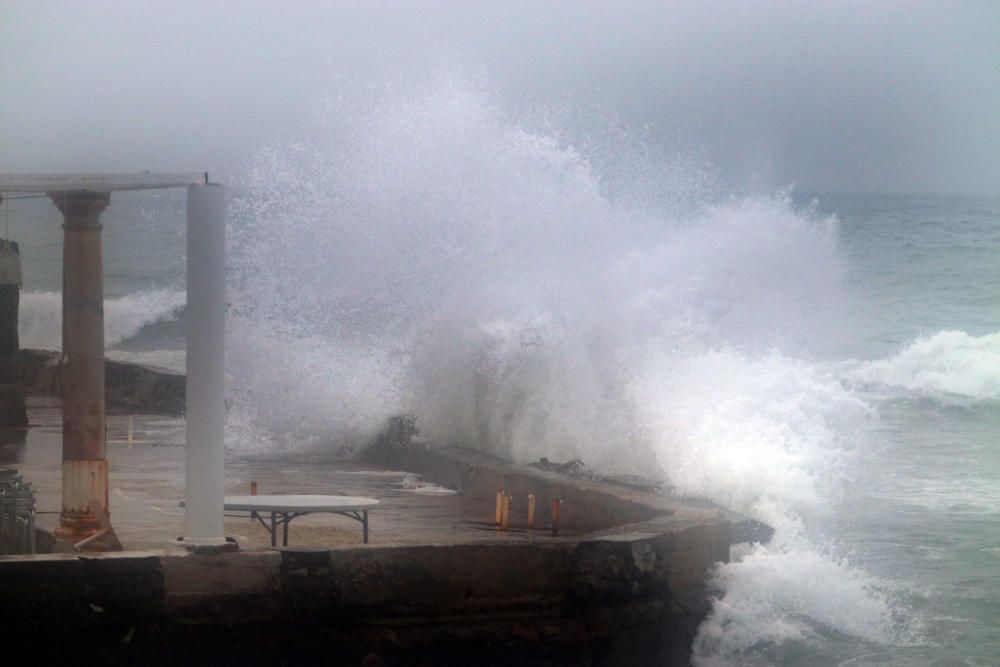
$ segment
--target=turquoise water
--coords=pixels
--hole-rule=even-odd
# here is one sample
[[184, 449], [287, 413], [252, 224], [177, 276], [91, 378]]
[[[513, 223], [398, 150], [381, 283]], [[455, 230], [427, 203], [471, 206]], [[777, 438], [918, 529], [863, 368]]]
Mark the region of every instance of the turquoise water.
[[705, 624], [699, 661], [704, 664], [795, 665], [996, 665], [1000, 655], [1000, 279], [995, 262], [1000, 250], [1000, 197], [863, 194], [859, 195], [798, 195], [797, 203], [838, 217], [838, 245], [845, 261], [842, 321], [833, 340], [817, 344], [809, 361], [816, 383], [837, 382], [860, 404], [862, 419], [840, 420], [859, 405], [814, 406], [825, 430], [812, 447], [835, 448], [846, 457], [817, 474], [840, 477], [825, 487], [819, 503], [788, 502], [792, 512], [770, 514], [796, 523], [782, 529], [793, 536], [772, 549], [749, 550], [743, 561], [722, 569], [716, 623]]
[[[821, 208], [835, 212], [841, 221], [841, 243], [849, 260], [848, 284], [857, 319], [865, 324], [854, 340], [844, 341], [845, 355], [861, 359], [895, 359], [895, 365], [873, 375], [884, 381], [863, 388], [878, 411], [867, 450], [853, 470], [853, 479], [829, 531], [858, 566], [898, 586], [894, 601], [902, 622], [909, 624], [911, 647], [886, 648], [875, 645], [846, 664], [949, 664], [994, 665], [1000, 661], [1000, 294], [1000, 197], [844, 195], [819, 198]], [[860, 649], [846, 638], [830, 638], [832, 644], [844, 643], [843, 651], [829, 650], [829, 655], [842, 661]], [[913, 340], [922, 337], [931, 344], [916, 350]], [[910, 357], [893, 356], [909, 349]]]

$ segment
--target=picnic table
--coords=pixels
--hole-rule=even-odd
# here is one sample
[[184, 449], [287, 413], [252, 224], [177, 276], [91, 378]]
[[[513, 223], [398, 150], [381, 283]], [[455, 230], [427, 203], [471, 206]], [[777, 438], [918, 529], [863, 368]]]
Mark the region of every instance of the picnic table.
[[[367, 513], [379, 505], [379, 500], [365, 497], [324, 495], [248, 495], [246, 496], [225, 496], [224, 501], [224, 511], [237, 512], [250, 512], [252, 517], [259, 521], [270, 533], [272, 546], [276, 546], [278, 525], [282, 527], [283, 537], [282, 542], [284, 547], [288, 545], [288, 525], [296, 517], [314, 513], [329, 513], [343, 515], [361, 523], [363, 528], [363, 542], [368, 543], [369, 526]], [[269, 522], [263, 519], [262, 514], [270, 514]]]

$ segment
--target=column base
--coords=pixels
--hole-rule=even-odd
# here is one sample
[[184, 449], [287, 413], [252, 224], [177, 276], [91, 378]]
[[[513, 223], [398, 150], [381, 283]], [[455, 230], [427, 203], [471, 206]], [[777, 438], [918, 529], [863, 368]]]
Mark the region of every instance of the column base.
[[[63, 460], [62, 470], [63, 504], [59, 527], [55, 529], [54, 536], [59, 540], [72, 544], [76, 544], [103, 531], [113, 532], [107, 512], [108, 494], [108, 464], [106, 460]], [[114, 547], [103, 540], [95, 540], [87, 545], [88, 550], [110, 550]]]
[[59, 526], [52, 532], [57, 540], [75, 544], [89, 537], [102, 531], [103, 529], [99, 521], [95, 515], [76, 515], [68, 516], [64, 513], [60, 518]]

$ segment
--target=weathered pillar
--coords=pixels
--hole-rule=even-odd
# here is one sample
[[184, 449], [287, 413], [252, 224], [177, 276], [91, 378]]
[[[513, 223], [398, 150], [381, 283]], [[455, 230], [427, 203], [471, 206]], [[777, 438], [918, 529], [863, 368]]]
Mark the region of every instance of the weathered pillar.
[[225, 423], [224, 384], [224, 346], [226, 303], [225, 290], [225, 192], [222, 186], [215, 184], [199, 184], [188, 187], [187, 224], [187, 301], [185, 315], [186, 341], [186, 521], [184, 541], [192, 545], [225, 543], [223, 511], [224, 493], [224, 445]]
[[108, 467], [106, 458], [103, 276], [100, 215], [109, 203], [110, 193], [81, 190], [50, 193], [50, 197], [64, 215], [63, 284], [63, 345], [64, 367], [62, 377], [63, 446], [62, 512], [59, 527], [55, 530], [56, 538], [74, 543], [102, 530], [100, 519], [90, 510], [90, 502], [97, 501], [106, 513], [108, 506]]
[[15, 428], [27, 426], [27, 419], [24, 390], [18, 383], [17, 358], [19, 348], [18, 333], [19, 294], [22, 282], [21, 267], [18, 244], [8, 240], [0, 240], [0, 428]]

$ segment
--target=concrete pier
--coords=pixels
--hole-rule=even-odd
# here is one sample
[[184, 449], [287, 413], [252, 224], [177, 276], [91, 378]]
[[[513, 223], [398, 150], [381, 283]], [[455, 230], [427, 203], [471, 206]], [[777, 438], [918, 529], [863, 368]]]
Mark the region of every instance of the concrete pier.
[[[119, 536], [127, 548], [147, 550], [108, 554], [58, 554], [0, 558], [0, 624], [12, 637], [5, 656], [35, 660], [57, 656], [66, 642], [103, 664], [201, 664], [216, 657], [227, 665], [313, 664], [327, 660], [349, 664], [499, 664], [688, 665], [691, 642], [710, 605], [704, 585], [714, 563], [727, 560], [732, 542], [768, 540], [767, 528], [702, 501], [684, 499], [637, 484], [625, 484], [504, 461], [475, 450], [434, 447], [414, 436], [412, 419], [393, 419], [362, 463], [316, 458], [321, 452], [303, 452], [305, 458], [231, 458], [225, 469], [226, 493], [247, 493], [254, 481], [266, 493], [336, 493], [380, 498], [370, 542], [364, 545], [358, 525], [340, 516], [302, 516], [291, 529], [291, 547], [270, 550], [266, 532], [247, 516], [229, 518], [224, 529], [239, 540], [241, 551], [200, 553], [170, 546], [184, 527], [184, 420], [160, 415], [136, 415], [135, 446], [126, 443], [129, 417], [111, 412], [108, 454], [116, 469], [110, 496]], [[60, 405], [57, 396], [30, 395], [29, 456], [17, 466], [39, 492], [40, 547], [53, 544], [44, 511], [59, 505]], [[496, 491], [511, 495], [509, 530], [502, 530], [493, 522]], [[550, 535], [548, 507], [552, 498], [562, 500], [559, 536]], [[428, 481], [457, 490], [457, 494], [417, 493]], [[536, 527], [527, 526], [528, 497], [536, 499]], [[59, 628], [61, 643], [51, 643], [52, 628]]]
[[50, 197], [64, 216], [64, 239], [63, 344], [64, 364], [62, 392], [63, 408], [63, 493], [60, 525], [55, 534], [60, 539], [75, 543], [102, 530], [101, 522], [89, 506], [95, 500], [106, 510], [108, 506], [108, 468], [106, 458], [104, 385], [105, 381], [104, 348], [103, 274], [100, 215], [110, 202], [110, 193], [78, 190], [53, 193]]
[[[689, 647], [710, 603], [703, 587], [712, 564], [727, 560], [734, 522], [721, 511], [600, 481], [585, 481], [506, 462], [472, 450], [413, 448], [404, 461], [450, 481], [462, 490], [458, 495], [424, 496], [407, 492], [399, 477], [373, 464], [296, 463], [289, 461], [229, 462], [229, 492], [247, 492], [250, 480], [260, 480], [266, 492], [338, 492], [381, 497], [371, 543], [361, 544], [360, 530], [340, 517], [305, 517], [292, 530], [292, 548], [254, 549], [256, 525], [247, 517], [231, 519], [226, 528], [240, 538], [240, 552], [205, 554], [166, 549], [169, 526], [181, 525], [182, 459], [180, 448], [138, 444], [131, 450], [122, 442], [123, 417], [112, 422], [111, 456], [118, 470], [112, 502], [118, 504], [119, 530], [125, 544], [135, 546], [134, 538], [161, 531], [139, 551], [114, 554], [58, 554], [0, 560], [0, 621], [19, 641], [7, 655], [35, 659], [49, 649], [46, 638], [55, 626], [65, 641], [85, 649], [89, 659], [107, 664], [203, 664], [206, 656], [218, 656], [227, 664], [314, 664], [330, 660], [345, 664], [563, 664], [687, 665]], [[543, 526], [529, 531], [521, 511], [512, 513], [509, 531], [493, 524], [493, 502], [475, 499], [499, 483], [520, 496], [522, 488], [541, 498], [564, 497], [566, 529], [554, 538]], [[45, 501], [45, 464], [21, 465], [36, 480]], [[154, 425], [146, 421], [138, 430], [143, 434]]]

